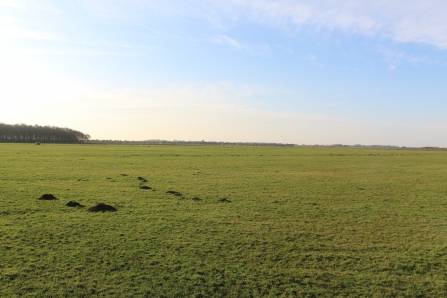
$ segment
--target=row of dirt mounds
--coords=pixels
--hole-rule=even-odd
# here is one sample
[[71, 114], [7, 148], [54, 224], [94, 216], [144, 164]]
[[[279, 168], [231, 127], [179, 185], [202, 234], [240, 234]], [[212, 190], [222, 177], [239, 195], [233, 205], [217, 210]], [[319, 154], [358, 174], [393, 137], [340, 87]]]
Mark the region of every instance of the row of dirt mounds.
[[[156, 191], [149, 186], [143, 185], [142, 184], [148, 181], [143, 177], [139, 176], [136, 178], [140, 181], [140, 184], [139, 188], [142, 189], [152, 189], [152, 191]], [[177, 191], [171, 190], [169, 190], [165, 193], [170, 194], [171, 194], [178, 197], [183, 197], [183, 194]], [[226, 198], [222, 198], [218, 200], [220, 201], [218, 202], [226, 203], [230, 203], [231, 201]], [[193, 197], [192, 200], [195, 201], [201, 201], [202, 199], [198, 197]], [[122, 174], [120, 175], [124, 175], [126, 174]], [[199, 171], [198, 173], [200, 173]]]
[[50, 194], [46, 194], [42, 195], [39, 199], [38, 197], [38, 200], [58, 200], [54, 195]]
[[[151, 187], [141, 184], [147, 182], [147, 181], [148, 180], [143, 177], [139, 176], [136, 178], [140, 181], [140, 185], [139, 187], [140, 189], [149, 190], [155, 191], [156, 190], [151, 188]], [[171, 194], [178, 197], [182, 197], [183, 195], [183, 194], [177, 191], [171, 190], [169, 190], [165, 193], [170, 194]], [[197, 201], [201, 201], [201, 199], [197, 197], [193, 197], [192, 200]]]
[[[140, 184], [139, 188], [145, 190], [150, 190], [155, 191], [155, 189], [153, 189], [150, 187], [142, 184], [146, 182], [148, 180], [141, 176], [139, 176], [137, 178], [140, 182]], [[177, 191], [171, 190], [169, 190], [165, 193], [170, 194], [171, 194], [178, 197], [182, 197], [183, 195], [183, 194]], [[197, 197], [193, 197], [192, 200], [197, 201], [201, 201], [201, 199]], [[122, 174], [120, 175], [124, 175], [126, 174]]]
[[176, 196], [184, 196], [179, 192], [171, 190], [167, 191], [166, 193], [175, 195]]
[[[110, 211], [116, 211], [118, 210], [114, 207], [103, 203], [100, 203], [95, 206], [89, 208], [88, 211], [93, 212], [98, 212], [103, 211], [101, 212]], [[43, 195], [37, 200], [58, 200], [54, 195], [50, 194], [45, 194]], [[75, 201], [70, 201], [65, 205], [68, 207], [85, 207], [85, 206]]]
[[[143, 177], [139, 176], [136, 178], [140, 181], [140, 185], [139, 187], [140, 189], [149, 190], [155, 191], [155, 190], [148, 186], [141, 184], [147, 182], [147, 181], [148, 180]], [[170, 194], [171, 194], [178, 197], [183, 197], [183, 194], [177, 191], [171, 190], [169, 190], [165, 193]], [[218, 200], [221, 202], [227, 203], [231, 202], [231, 201], [225, 198]], [[192, 200], [195, 201], [201, 201], [202, 199], [198, 197], [193, 197]], [[126, 174], [122, 174], [120, 175], [124, 175]], [[198, 173], [200, 173], [199, 171]]]
[[[138, 176], [137, 179], [140, 180], [140, 184], [139, 188], [142, 189], [147, 189], [145, 190], [152, 189], [154, 192], [155, 190], [148, 186], [141, 184], [147, 182], [147, 179], [143, 178], [145, 177]], [[178, 197], [183, 197], [183, 194], [177, 191], [171, 190], [169, 190], [165, 193], [170, 194], [171, 194]], [[219, 199], [219, 202], [226, 203], [230, 203], [231, 201], [226, 198], [221, 198], [223, 199]], [[192, 200], [195, 201], [201, 201], [202, 199], [198, 197], [193, 197]]]
[[140, 181], [140, 185], [139, 188], [145, 190], [150, 190], [154, 191], [156, 190], [151, 187], [146, 185], [144, 185], [142, 184], [148, 182], [146, 181], [148, 180], [143, 177], [139, 176], [136, 178]]
[[[101, 212], [110, 211], [114, 212], [118, 210], [114, 206], [108, 205], [104, 203], [100, 203], [95, 206], [89, 208], [88, 211], [93, 212]], [[144, 177], [138, 176], [137, 178], [140, 182], [139, 188], [145, 190], [149, 190], [156, 191], [150, 187], [142, 184], [148, 181]], [[59, 200], [52, 194], [44, 194], [37, 200]], [[83, 205], [78, 202], [74, 201], [70, 201], [65, 205], [68, 207], [86, 207]], [[182, 198], [183, 194], [177, 191], [169, 190], [165, 193], [170, 194]], [[226, 198], [222, 198], [217, 201], [224, 203], [230, 203], [231, 201]], [[198, 197], [193, 197], [192, 200], [195, 201], [201, 201], [202, 199]], [[119, 174], [122, 176], [129, 176], [126, 174]], [[107, 178], [110, 179], [112, 178]]]

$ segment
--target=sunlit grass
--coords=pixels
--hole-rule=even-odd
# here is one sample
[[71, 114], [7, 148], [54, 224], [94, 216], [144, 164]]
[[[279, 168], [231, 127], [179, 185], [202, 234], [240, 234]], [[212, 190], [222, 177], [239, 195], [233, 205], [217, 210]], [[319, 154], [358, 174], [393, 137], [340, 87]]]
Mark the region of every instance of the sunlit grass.
[[[70, 296], [145, 296], [248, 297], [283, 296], [288, 297], [353, 296], [446, 296], [447, 238], [447, 183], [447, 152], [440, 151], [315, 148], [245, 147], [126, 146], [102, 145], [54, 145], [0, 144], [0, 296], [27, 295], [39, 297]], [[115, 206], [118, 212], [90, 213], [86, 209], [101, 202]], [[36, 199], [47, 192], [55, 195], [59, 201], [42, 201]], [[64, 205], [71, 200], [85, 204], [86, 208], [71, 208]], [[165, 193], [170, 190], [180, 192], [182, 196]], [[154, 189], [139, 189], [140, 184]], [[219, 202], [223, 197], [232, 202]]]

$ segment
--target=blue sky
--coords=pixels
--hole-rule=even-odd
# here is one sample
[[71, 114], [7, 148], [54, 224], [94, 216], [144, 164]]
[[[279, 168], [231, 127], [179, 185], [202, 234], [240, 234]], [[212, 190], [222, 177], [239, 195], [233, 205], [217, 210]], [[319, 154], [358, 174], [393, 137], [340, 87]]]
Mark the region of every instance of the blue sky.
[[436, 0], [353, 1], [227, 0], [142, 1], [104, 0], [54, 1], [0, 0], [0, 122], [63, 126], [79, 130], [99, 139], [143, 140], [148, 139], [276, 142], [303, 144], [374, 144], [408, 146], [447, 146], [447, 2]]

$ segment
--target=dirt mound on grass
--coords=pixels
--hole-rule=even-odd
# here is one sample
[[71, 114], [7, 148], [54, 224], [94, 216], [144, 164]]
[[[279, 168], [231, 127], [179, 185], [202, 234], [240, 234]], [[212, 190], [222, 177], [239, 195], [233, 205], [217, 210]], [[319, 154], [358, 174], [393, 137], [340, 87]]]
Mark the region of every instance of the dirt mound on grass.
[[176, 195], [174, 196], [182, 196], [182, 194], [176, 191], [170, 190], [165, 193]]
[[145, 189], [146, 190], [153, 189], [151, 187], [143, 185], [139, 186], [140, 189]]
[[39, 199], [38, 197], [38, 200], [58, 200], [54, 195], [50, 194], [46, 194], [42, 195]]
[[144, 183], [145, 182], [146, 182], [148, 181], [144, 178], [140, 176], [138, 176], [137, 179]]
[[201, 199], [198, 197], [193, 197], [192, 200], [196, 201], [200, 201]]
[[93, 212], [100, 212], [111, 211], [113, 212], [118, 210], [114, 207], [113, 206], [102, 203], [100, 203], [95, 206], [89, 208], [88, 211]]
[[66, 206], [71, 207], [84, 207], [84, 205], [82, 205], [79, 203], [75, 201], [69, 201], [66, 205]]
[[219, 202], [227, 203], [232, 202], [226, 198], [221, 198], [223, 199], [219, 199]]

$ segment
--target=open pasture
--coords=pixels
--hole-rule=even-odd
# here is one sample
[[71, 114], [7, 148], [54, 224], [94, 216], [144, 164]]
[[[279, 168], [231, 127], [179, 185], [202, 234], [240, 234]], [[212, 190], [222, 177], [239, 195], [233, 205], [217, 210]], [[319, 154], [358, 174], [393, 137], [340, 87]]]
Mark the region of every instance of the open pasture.
[[[0, 296], [59, 297], [322, 297], [378, 297], [391, 296], [414, 297], [439, 297], [447, 295], [447, 151], [356, 149], [352, 148], [212, 147], [96, 145], [0, 144]], [[87, 212], [96, 203], [111, 204], [117, 212]], [[38, 200], [43, 194], [52, 194], [59, 200]], [[78, 202], [86, 207], [66, 207], [69, 201]]]

